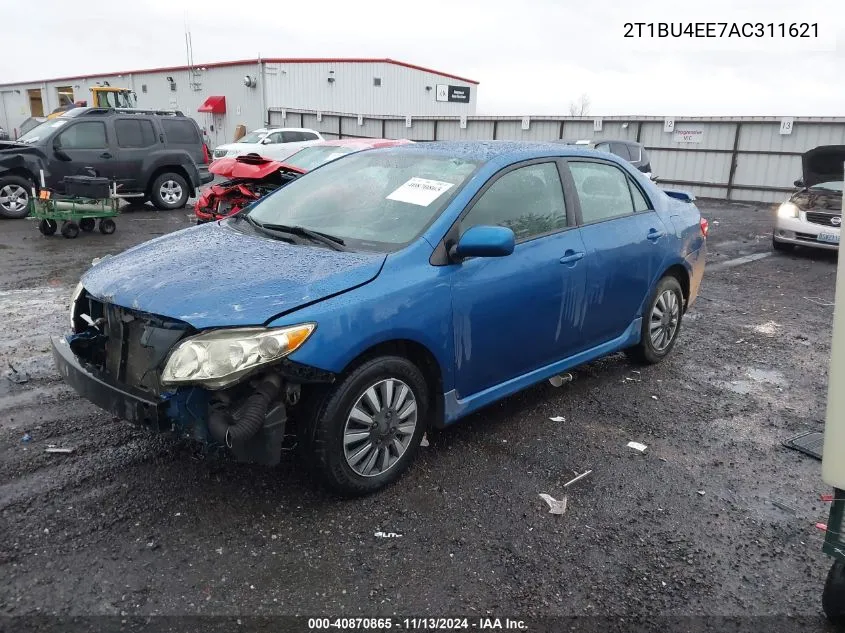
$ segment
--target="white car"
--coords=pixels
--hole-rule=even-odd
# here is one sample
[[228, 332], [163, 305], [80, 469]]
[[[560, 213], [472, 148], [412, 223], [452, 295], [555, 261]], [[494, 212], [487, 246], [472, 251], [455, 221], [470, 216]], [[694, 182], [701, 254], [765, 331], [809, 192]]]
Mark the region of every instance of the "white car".
[[826, 249], [838, 249], [842, 222], [843, 182], [843, 163], [845, 159], [845, 146], [819, 146], [802, 155], [803, 178], [794, 182], [800, 189], [778, 207], [772, 239], [774, 250], [787, 251], [798, 245]]
[[235, 157], [252, 153], [268, 158], [279, 161], [283, 160], [304, 147], [318, 143], [324, 140], [320, 133], [312, 129], [300, 128], [260, 128], [249, 133], [236, 142], [217, 146], [213, 151], [212, 160], [227, 157]]

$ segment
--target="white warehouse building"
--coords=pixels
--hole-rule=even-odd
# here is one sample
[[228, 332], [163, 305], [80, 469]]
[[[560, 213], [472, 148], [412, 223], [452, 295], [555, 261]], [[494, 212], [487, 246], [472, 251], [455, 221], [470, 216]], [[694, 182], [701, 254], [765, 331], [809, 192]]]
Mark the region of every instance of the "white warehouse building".
[[137, 107], [151, 109], [177, 109], [195, 118], [212, 146], [231, 141], [239, 124], [250, 130], [270, 123], [299, 127], [300, 117], [286, 117], [286, 108], [364, 115], [443, 116], [474, 115], [476, 107], [478, 82], [457, 76], [390, 59], [323, 59], [271, 58], [162, 68], [93, 75], [84, 75], [0, 85], [0, 124], [14, 139], [25, 120], [33, 116], [47, 116], [69, 98], [76, 102], [85, 101], [92, 106], [90, 88], [97, 85], [127, 88], [137, 93]]

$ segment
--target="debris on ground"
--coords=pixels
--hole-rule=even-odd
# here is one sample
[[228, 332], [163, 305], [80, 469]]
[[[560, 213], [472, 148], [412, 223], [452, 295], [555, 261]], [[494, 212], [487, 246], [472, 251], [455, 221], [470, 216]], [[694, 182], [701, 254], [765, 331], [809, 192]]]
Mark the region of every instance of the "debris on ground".
[[658, 400], [658, 397], [656, 395], [652, 395], [651, 398], [654, 400]]
[[26, 384], [29, 380], [29, 375], [24, 372], [19, 372], [9, 361], [8, 365], [11, 371], [7, 374], [7, 378], [12, 382], [16, 384]]
[[21, 439], [22, 443], [27, 443], [31, 441], [32, 440], [32, 436], [27, 432], [25, 432]]
[[825, 503], [829, 503], [833, 502], [834, 498], [834, 495], [830, 494], [824, 494], [820, 496], [820, 500]]
[[818, 522], [820, 523], [816, 523], [815, 526], [816, 528], [822, 531], [827, 531], [827, 525], [824, 523]]
[[803, 299], [824, 307], [833, 307], [836, 303], [827, 301], [818, 297], [803, 297]]
[[754, 327], [754, 331], [760, 334], [770, 336], [774, 336], [780, 328], [780, 324], [773, 321], [769, 321], [765, 323]]
[[549, 513], [559, 515], [561, 515], [565, 513], [567, 506], [567, 498], [565, 494], [561, 500], [557, 500], [545, 493], [540, 493], [539, 495], [549, 506]]
[[548, 419], [554, 422], [565, 422], [565, 417], [561, 416], [553, 416], [555, 417], [551, 417]]
[[640, 452], [644, 452], [647, 448], [647, 445], [638, 442], [632, 441], [630, 441], [626, 446]]
[[566, 373], [554, 376], [549, 379], [549, 382], [552, 386], [559, 387], [566, 383], [573, 381], [573, 375], [568, 372]]
[[48, 446], [45, 450], [46, 453], [71, 454], [75, 449], [73, 448], [65, 448], [53, 446]]
[[427, 434], [424, 434], [421, 440], [420, 445], [422, 447], [428, 447], [430, 446], [429, 442], [427, 438]]
[[392, 532], [388, 532], [378, 531], [373, 535], [377, 538], [399, 538], [403, 535], [398, 533]]
[[777, 500], [771, 500], [771, 503], [776, 507], [794, 515], [797, 514], [797, 510], [794, 508], [784, 503]]
[[563, 486], [565, 488], [585, 477], [592, 473], [592, 470], [588, 470], [578, 475]]
[[706, 491], [702, 490], [698, 490], [697, 493], [700, 496], [704, 496], [706, 493]]

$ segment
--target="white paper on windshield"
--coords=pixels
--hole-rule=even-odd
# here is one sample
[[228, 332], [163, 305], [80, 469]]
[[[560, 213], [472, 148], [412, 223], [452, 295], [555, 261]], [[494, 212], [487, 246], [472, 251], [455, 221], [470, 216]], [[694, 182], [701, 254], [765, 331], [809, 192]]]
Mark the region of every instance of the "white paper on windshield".
[[446, 182], [413, 177], [387, 196], [387, 199], [422, 206], [428, 206], [447, 190], [454, 186], [453, 183]]

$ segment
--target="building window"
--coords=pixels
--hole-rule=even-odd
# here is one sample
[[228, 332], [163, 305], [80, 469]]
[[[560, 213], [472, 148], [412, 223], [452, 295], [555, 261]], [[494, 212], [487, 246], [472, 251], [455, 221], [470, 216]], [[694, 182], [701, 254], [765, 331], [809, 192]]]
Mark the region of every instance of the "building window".
[[143, 93], [147, 93], [147, 86], [146, 84], [142, 84], [141, 88], [141, 92]]
[[381, 87], [382, 83], [382, 79], [379, 77], [374, 77], [373, 80], [373, 85], [376, 87]]
[[56, 88], [57, 98], [59, 107], [71, 105], [74, 100], [73, 86], [62, 86]]

